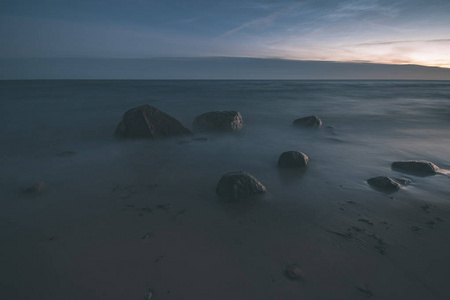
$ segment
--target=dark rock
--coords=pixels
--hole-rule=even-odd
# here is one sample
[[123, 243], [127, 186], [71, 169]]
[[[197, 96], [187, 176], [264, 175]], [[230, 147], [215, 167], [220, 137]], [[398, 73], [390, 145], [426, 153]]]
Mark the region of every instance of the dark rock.
[[193, 127], [194, 131], [201, 132], [225, 132], [238, 131], [242, 129], [244, 125], [242, 117], [240, 113], [236, 111], [212, 111], [200, 115], [196, 117], [193, 123]]
[[306, 167], [308, 163], [309, 159], [308, 156], [301, 152], [295, 151], [286, 151], [288, 152], [283, 152], [280, 156], [278, 162], [278, 167], [285, 168], [297, 168]]
[[375, 177], [367, 180], [368, 184], [374, 188], [380, 190], [387, 192], [392, 192], [397, 190], [400, 189], [400, 184], [389, 177], [383, 176], [378, 176], [380, 177]]
[[132, 109], [131, 109], [124, 114], [122, 120], [118, 125], [115, 134], [117, 137], [124, 138], [142, 138], [157, 139], [174, 136], [185, 135], [191, 135], [192, 133], [189, 129], [185, 128], [178, 120], [154, 107], [147, 105], [143, 105]]
[[222, 176], [216, 187], [216, 192], [219, 197], [223, 199], [231, 202], [235, 201], [239, 201], [248, 197], [260, 194], [266, 192], [266, 188], [255, 178], [251, 175], [245, 172], [231, 172]]
[[300, 267], [296, 264], [289, 264], [291, 265], [287, 265], [285, 270], [284, 273], [287, 278], [293, 280], [299, 279], [301, 276], [301, 271]]
[[322, 121], [316, 116], [307, 116], [309, 117], [300, 118], [293, 121], [293, 125], [295, 126], [304, 127], [319, 127], [322, 125]]
[[41, 192], [45, 185], [43, 182], [39, 182], [25, 189], [26, 194], [27, 193], [34, 194]]
[[421, 161], [412, 160], [408, 161], [401, 161], [393, 162], [391, 166], [393, 168], [392, 169], [400, 171], [406, 173], [422, 176], [432, 175], [436, 174], [439, 169], [439, 167], [432, 163], [428, 161]]

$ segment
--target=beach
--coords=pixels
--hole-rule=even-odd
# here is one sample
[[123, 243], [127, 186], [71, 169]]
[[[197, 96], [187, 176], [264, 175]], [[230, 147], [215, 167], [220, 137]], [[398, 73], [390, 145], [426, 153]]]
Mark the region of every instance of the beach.
[[[449, 175], [417, 176], [391, 170], [391, 163], [400, 160], [428, 160], [445, 170], [450, 170], [450, 84], [446, 81], [72, 81], [56, 81], [1, 81], [0, 174], [0, 240], [1, 248], [0, 295], [2, 299], [149, 299], [203, 299], [425, 299], [446, 299], [450, 297], [450, 238]], [[169, 114], [191, 129], [195, 117], [207, 111], [236, 110], [242, 114], [244, 130], [223, 134], [207, 133], [157, 140], [140, 139], [120, 140], [113, 134], [126, 110], [148, 103]], [[253, 201], [231, 203], [218, 199], [215, 190], [221, 175], [233, 171], [245, 171], [256, 177], [268, 191]], [[277, 168], [278, 155], [287, 150], [301, 151], [309, 157], [308, 167], [302, 172], [287, 172]], [[408, 178], [412, 182], [394, 193], [384, 193], [373, 189], [366, 183], [370, 177], [383, 176]], [[315, 114], [324, 122], [320, 128], [294, 128], [294, 119]], [[286, 277], [285, 268], [293, 263], [301, 268], [301, 277], [294, 280]], [[38, 193], [24, 193], [25, 189], [39, 182], [46, 184]]]

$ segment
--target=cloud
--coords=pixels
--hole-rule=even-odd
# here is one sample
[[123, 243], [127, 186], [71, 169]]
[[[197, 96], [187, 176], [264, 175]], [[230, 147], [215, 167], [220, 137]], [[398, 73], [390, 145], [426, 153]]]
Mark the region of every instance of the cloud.
[[342, 3], [338, 8], [328, 15], [328, 19], [334, 20], [338, 20], [355, 17], [368, 14], [367, 15], [374, 18], [374, 15], [380, 15], [384, 16], [393, 17], [398, 14], [398, 10], [395, 6], [391, 5], [387, 5], [377, 0], [353, 0]]
[[293, 11], [293, 10], [299, 6], [299, 4], [295, 4], [289, 6], [285, 8], [274, 12], [265, 17], [251, 20], [222, 34], [221, 37], [225, 37], [230, 36], [238, 32], [247, 28], [264, 28], [272, 26], [275, 21], [280, 17], [288, 14]]
[[414, 40], [394, 41], [375, 42], [367, 43], [361, 43], [349, 45], [347, 46], [369, 46], [388, 45], [404, 44], [417, 43], [450, 43], [450, 39], [434, 39], [430, 40]]

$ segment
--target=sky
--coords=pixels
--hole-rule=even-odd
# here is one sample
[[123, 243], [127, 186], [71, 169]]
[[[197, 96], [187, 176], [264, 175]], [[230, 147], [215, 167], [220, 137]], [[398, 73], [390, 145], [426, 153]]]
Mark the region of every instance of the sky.
[[41, 58], [105, 58], [135, 59], [163, 57], [233, 57], [270, 58], [317, 61], [362, 62], [389, 64], [412, 64], [450, 68], [450, 0], [347, 0], [343, 1], [323, 0], [310, 1], [266, 0], [229, 0], [225, 1], [183, 0], [0, 0], [0, 59]]

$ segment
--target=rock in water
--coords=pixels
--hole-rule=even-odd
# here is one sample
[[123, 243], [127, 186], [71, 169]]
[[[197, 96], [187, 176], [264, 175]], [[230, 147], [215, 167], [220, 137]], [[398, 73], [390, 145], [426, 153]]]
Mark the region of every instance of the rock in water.
[[392, 192], [400, 189], [400, 184], [389, 177], [385, 176], [379, 176], [377, 177], [371, 178], [367, 180], [367, 183], [374, 188], [385, 192]]
[[39, 182], [25, 189], [25, 193], [34, 194], [40, 193], [44, 187], [45, 186], [44, 182]]
[[191, 135], [192, 133], [189, 129], [185, 128], [178, 120], [154, 107], [147, 105], [143, 105], [132, 109], [131, 109], [124, 114], [122, 120], [118, 125], [115, 134], [117, 137], [126, 138], [142, 138], [157, 139], [174, 136], [183, 135]]
[[266, 188], [255, 178], [251, 175], [245, 172], [231, 172], [223, 175], [217, 185], [216, 190], [217, 195], [222, 199], [232, 202], [239, 201], [248, 197], [260, 194], [266, 192]]
[[242, 117], [240, 113], [236, 111], [212, 111], [200, 115], [196, 117], [193, 123], [193, 127], [194, 131], [201, 132], [225, 132], [238, 131], [242, 129], [244, 125]]
[[283, 152], [280, 156], [278, 162], [278, 167], [285, 168], [297, 168], [306, 167], [308, 163], [309, 159], [308, 156], [301, 152], [297, 151], [286, 151], [288, 152]]
[[439, 169], [439, 167], [432, 163], [428, 161], [421, 161], [412, 160], [408, 161], [401, 161], [393, 162], [391, 166], [393, 168], [392, 169], [407, 173], [413, 174], [421, 176], [433, 175], [436, 174]]
[[295, 280], [300, 278], [301, 276], [301, 271], [300, 267], [296, 264], [290, 264], [292, 265], [288, 265], [285, 270], [285, 275], [288, 279]]
[[293, 125], [295, 126], [304, 127], [319, 127], [323, 124], [322, 123], [321, 119], [316, 116], [307, 116], [309, 117], [300, 118], [293, 121]]

